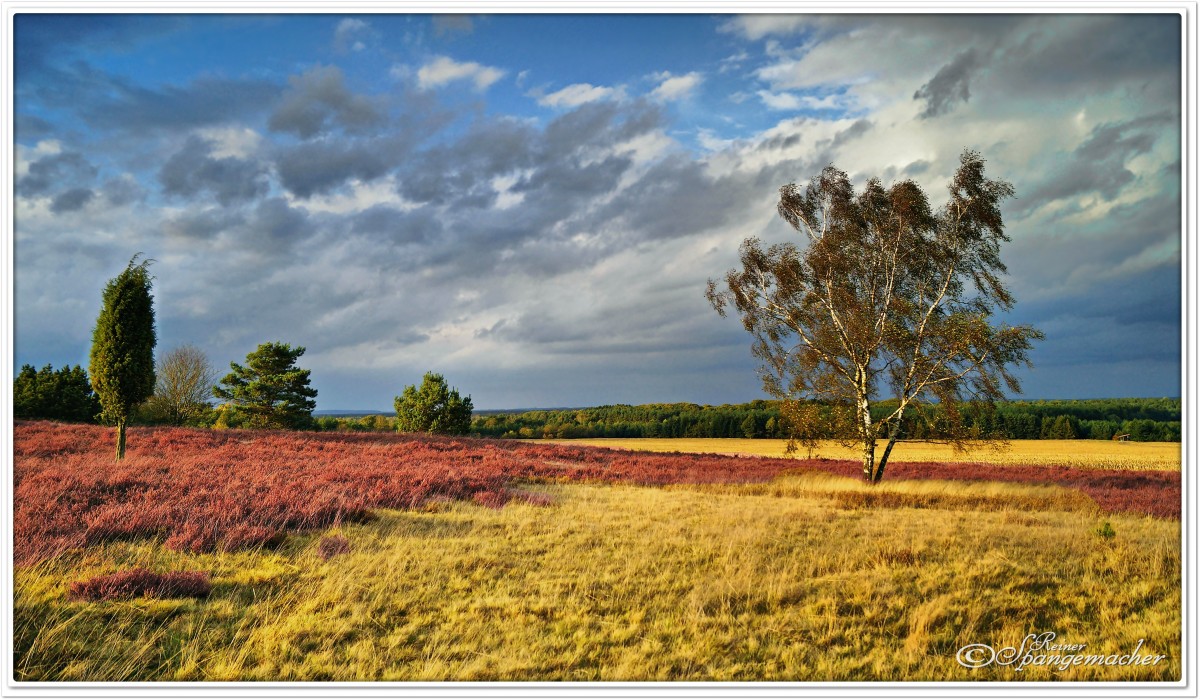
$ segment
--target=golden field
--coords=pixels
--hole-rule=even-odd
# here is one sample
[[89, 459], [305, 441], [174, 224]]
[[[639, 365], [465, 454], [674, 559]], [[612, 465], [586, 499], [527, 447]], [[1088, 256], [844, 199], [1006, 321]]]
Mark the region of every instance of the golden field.
[[[1102, 469], [1139, 470], [1179, 470], [1181, 463], [1181, 444], [1172, 442], [1147, 443], [1092, 440], [1014, 440], [994, 447], [986, 447], [966, 453], [956, 453], [949, 445], [918, 441], [902, 441], [897, 443], [889, 459], [893, 462], [965, 462], [998, 464], [1049, 465]], [[560, 444], [577, 444], [657, 452], [680, 452], [785, 457], [786, 441], [770, 439], [674, 438], [596, 438], [592, 439], [548, 440]], [[810, 456], [832, 459], [861, 460], [859, 448], [847, 448], [834, 441], [824, 441]], [[809, 452], [801, 446], [795, 456], [808, 458]], [[881, 440], [876, 450], [882, 450], [885, 443]]]
[[[13, 666], [18, 681], [815, 681], [1178, 680], [1182, 670], [1180, 473], [1105, 471], [900, 463], [882, 484], [864, 485], [850, 463], [639, 454], [515, 441], [420, 436], [138, 429], [129, 460], [112, 463], [107, 430], [40, 421], [14, 428], [14, 542], [26, 546], [14, 561]], [[1044, 632], [1096, 655], [1161, 655], [1161, 664], [965, 668], [958, 650], [983, 643], [998, 650]], [[1138, 468], [1131, 458], [1154, 446], [1039, 442], [1032, 446], [1079, 460], [1084, 448], [1107, 449], [1090, 457]], [[129, 575], [190, 577], [204, 586], [104, 594], [96, 582]], [[659, 447], [673, 450], [770, 447], [769, 441], [675, 440]]]
[[[788, 681], [1005, 680], [1174, 680], [1180, 676], [1180, 534], [1178, 521], [1104, 514], [1087, 498], [1067, 488], [988, 482], [899, 481], [872, 487], [848, 478], [809, 472], [764, 484], [652, 487], [569, 484], [527, 486], [552, 497], [548, 507], [514, 502], [499, 510], [457, 501], [423, 511], [382, 511], [373, 522], [291, 537], [278, 549], [206, 554], [173, 553], [152, 542], [112, 542], [15, 570], [15, 670], [18, 680], [351, 680]], [[1166, 656], [1158, 666], [964, 669], [954, 658], [966, 644], [1011, 645], [1036, 632], [1056, 632], [1064, 642], [1087, 644], [1089, 653], [1129, 653], [1143, 639], [1142, 651]], [[137, 565], [157, 570], [211, 571], [214, 591], [204, 600], [139, 600], [102, 603], [67, 602], [66, 582]], [[336, 532], [349, 539], [351, 551], [325, 562], [315, 554], [319, 536]]]

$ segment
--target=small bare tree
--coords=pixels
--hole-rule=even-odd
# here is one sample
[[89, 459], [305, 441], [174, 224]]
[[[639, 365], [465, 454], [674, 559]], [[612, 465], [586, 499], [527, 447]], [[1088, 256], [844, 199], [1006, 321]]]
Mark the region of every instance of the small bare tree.
[[[906, 415], [930, 416], [936, 410], [938, 433], [960, 448], [985, 437], [963, 424], [962, 408], [986, 408], [1003, 398], [1005, 389], [1019, 394], [1020, 384], [1009, 368], [1015, 364], [1029, 365], [1028, 353], [1042, 333], [1031, 327], [993, 324], [993, 314], [1011, 309], [1015, 301], [1000, 277], [1007, 271], [999, 256], [1000, 243], [1010, 240], [1004, 232], [999, 204], [1014, 193], [1010, 183], [984, 178], [984, 159], [967, 149], [949, 186], [950, 200], [935, 214], [918, 184], [908, 179], [886, 189], [874, 178], [856, 195], [846, 173], [829, 165], [802, 190], [793, 183], [782, 187], [777, 212], [807, 239], [806, 249], [787, 242], [764, 249], [755, 237], [740, 246], [742, 269], [728, 271], [723, 291], [710, 279], [706, 296], [721, 315], [732, 304], [754, 338], [753, 353], [763, 361], [762, 374], [767, 392], [785, 400], [785, 416], [800, 438], [836, 435], [862, 446], [864, 479], [879, 482]], [[871, 405], [885, 388], [890, 390], [895, 407], [879, 421], [872, 418]], [[887, 439], [882, 456], [876, 461], [876, 440]]]
[[181, 425], [200, 418], [211, 406], [212, 390], [216, 380], [216, 373], [204, 352], [192, 345], [186, 344], [175, 348], [160, 357], [157, 362], [155, 372], [156, 379], [154, 396], [150, 399], [148, 408], [154, 417], [170, 424]]

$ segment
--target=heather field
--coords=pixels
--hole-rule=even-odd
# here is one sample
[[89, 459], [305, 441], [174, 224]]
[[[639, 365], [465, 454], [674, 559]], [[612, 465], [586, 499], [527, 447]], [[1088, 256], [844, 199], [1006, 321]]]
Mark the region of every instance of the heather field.
[[[966, 462], [895, 462], [881, 486], [863, 485], [854, 461], [639, 452], [576, 445], [399, 435], [131, 429], [127, 460], [114, 463], [108, 428], [23, 421], [14, 427], [15, 671], [18, 680], [1170, 680], [1180, 674], [1180, 472], [1174, 469], [1124, 469]], [[1158, 665], [968, 669], [955, 662], [955, 652], [967, 644], [1017, 645], [1025, 634], [1048, 631], [1098, 654], [1141, 652], [1164, 655]]]

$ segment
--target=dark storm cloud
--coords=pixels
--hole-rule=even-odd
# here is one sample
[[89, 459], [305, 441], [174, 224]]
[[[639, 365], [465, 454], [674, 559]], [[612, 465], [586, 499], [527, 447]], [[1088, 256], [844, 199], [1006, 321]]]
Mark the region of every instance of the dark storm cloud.
[[924, 119], [938, 116], [948, 113], [954, 109], [959, 102], [966, 103], [970, 98], [969, 82], [972, 75], [982, 64], [982, 57], [974, 47], [959, 54], [948, 64], [944, 66], [926, 83], [914, 93], [913, 100], [924, 100], [926, 104], [918, 118]]
[[727, 175], [711, 176], [703, 165], [682, 154], [664, 159], [650, 168], [637, 185], [625, 189], [595, 214], [594, 219], [597, 223], [608, 221], [628, 239], [635, 241], [647, 241], [684, 237], [727, 226], [765, 196], [770, 197], [787, 178], [799, 169], [790, 160], [753, 171], [734, 171]]
[[799, 133], [787, 134], [777, 134], [769, 138], [762, 140], [755, 148], [756, 151], [765, 151], [786, 149], [796, 145], [801, 141], [801, 136]]
[[[276, 148], [273, 157], [280, 184], [293, 194], [303, 199], [337, 190], [351, 180], [371, 182], [402, 166], [419, 175], [424, 170], [412, 167], [413, 162], [433, 162], [434, 158], [413, 153], [417, 146], [456, 121], [457, 113], [440, 105], [427, 94], [409, 90], [397, 96], [395, 100], [398, 116], [391, 122], [387, 133], [377, 136], [333, 134]], [[486, 149], [489, 144], [474, 144]], [[439, 152], [436, 146], [430, 151]]]
[[50, 206], [51, 211], [57, 214], [75, 211], [82, 209], [95, 198], [95, 192], [87, 188], [72, 188], [61, 193], [54, 197]]
[[1178, 264], [1180, 239], [1182, 227], [1179, 196], [1177, 192], [1150, 197], [1137, 202], [1114, 206], [1102, 217], [1083, 226], [1055, 226], [1047, 231], [1044, 224], [1021, 222], [1019, 228], [1036, 227], [1045, 235], [1029, 235], [1025, 232], [1015, 233], [1003, 253], [1020, 299], [1032, 295], [1052, 297], [1090, 293], [1103, 300], [1121, 293], [1124, 277], [1138, 270], [1132, 263], [1152, 254], [1158, 254], [1160, 264]]
[[857, 119], [851, 126], [837, 133], [832, 140], [830, 147], [836, 149], [861, 137], [870, 131], [874, 125], [869, 119]]
[[1030, 189], [1033, 194], [1017, 201], [1017, 211], [1030, 212], [1050, 202], [1092, 192], [1097, 193], [1107, 200], [1115, 199], [1123, 188], [1135, 180], [1135, 176], [1125, 165], [1133, 157], [1150, 151], [1163, 133], [1163, 126], [1173, 121], [1165, 115], [1152, 115], [1123, 122], [1102, 124], [1093, 128], [1088, 138], [1075, 150], [1058, 160], [1048, 177]]
[[644, 101], [626, 105], [607, 101], [587, 103], [570, 112], [560, 116], [548, 124], [542, 135], [544, 151], [549, 154], [572, 152], [584, 147], [595, 145], [606, 145], [647, 133], [665, 124], [665, 116], [660, 107]]
[[211, 125], [234, 122], [259, 114], [276, 101], [281, 88], [273, 82], [255, 79], [234, 79], [218, 77], [201, 77], [183, 86], [143, 87], [115, 77], [99, 74], [100, 84], [89, 84], [80, 95], [74, 97], [80, 101], [79, 111], [92, 125], [128, 132], [143, 132], [147, 130], [184, 130]]
[[494, 191], [491, 185], [491, 178], [534, 166], [539, 161], [557, 156], [540, 151], [537, 131], [532, 127], [508, 118], [475, 122], [464, 136], [450, 144], [438, 146], [422, 151], [417, 158], [404, 169], [397, 190], [407, 199], [413, 202], [439, 204], [469, 200], [477, 207], [490, 205], [494, 200]]
[[275, 162], [280, 183], [295, 196], [303, 198], [332, 191], [354, 178], [367, 183], [384, 175], [398, 162], [407, 145], [392, 138], [342, 141], [330, 140], [307, 142], [281, 151]]
[[[163, 221], [162, 228], [168, 235], [178, 240], [198, 243], [211, 242], [221, 238], [223, 248], [232, 252], [247, 253], [254, 266], [262, 265], [265, 258], [273, 260], [273, 264], [285, 267], [295, 246], [315, 239], [320, 230], [313, 218], [305, 209], [291, 207], [284, 198], [272, 197], [239, 209], [221, 206], [189, 211]], [[236, 285], [229, 285], [232, 294], [238, 294]], [[216, 287], [213, 292], [218, 294], [227, 287]]]
[[538, 345], [558, 345], [569, 344], [576, 347], [594, 339], [594, 335], [589, 326], [576, 322], [567, 322], [563, 319], [555, 318], [545, 312], [536, 311], [524, 314], [512, 322], [502, 320], [484, 332], [482, 337], [489, 336], [505, 340]]
[[1035, 366], [1045, 368], [1068, 367], [1088, 363], [1165, 363], [1178, 365], [1180, 361], [1180, 318], [1181, 306], [1179, 269], [1177, 261], [1149, 268], [1094, 289], [1062, 295], [1051, 300], [1022, 301], [1010, 322], [1032, 324], [1047, 335], [1036, 347]]
[[256, 161], [233, 157], [216, 158], [212, 156], [213, 144], [207, 140], [192, 136], [186, 143], [183, 148], [168, 159], [159, 171], [158, 178], [166, 194], [189, 197], [205, 192], [212, 194], [221, 204], [226, 205], [258, 198], [268, 192], [267, 168]]
[[350, 217], [350, 228], [353, 233], [368, 236], [373, 242], [386, 241], [397, 244], [422, 243], [435, 241], [440, 237], [444, 227], [436, 213], [423, 208], [414, 211], [406, 212], [387, 205], [375, 205]]
[[19, 113], [13, 114], [14, 122], [14, 138], [17, 142], [28, 141], [35, 141], [57, 133], [54, 125], [44, 119], [32, 115]]
[[[1160, 383], [1179, 367], [1181, 292], [1179, 245], [1181, 234], [1178, 196], [1163, 195], [1132, 204], [1113, 207], [1105, 216], [1087, 226], [1064, 228], [1044, 237], [1018, 236], [1002, 251], [1009, 268], [1018, 302], [1011, 316], [1012, 323], [1029, 323], [1046, 332], [1046, 340], [1038, 344], [1033, 358], [1037, 367], [1066, 369], [1088, 364], [1117, 366], [1121, 363], [1138, 364], [1138, 358], [1164, 367], [1145, 380]], [[1099, 386], [1108, 387], [1112, 378], [1092, 377]], [[1088, 395], [1084, 387], [1076, 387], [1075, 396]]]
[[127, 176], [107, 179], [101, 189], [104, 196], [108, 203], [116, 208], [145, 199], [145, 191], [134, 178]]
[[[408, 211], [382, 204], [346, 217], [330, 215], [326, 229], [342, 231], [355, 237], [349, 244], [369, 247], [369, 264], [438, 270], [439, 278], [475, 278], [494, 274], [501, 265], [542, 278], [591, 265], [610, 251], [570, 241], [585, 229], [584, 215], [594, 199], [612, 193], [633, 164], [630, 155], [611, 152], [617, 145], [662, 126], [662, 112], [653, 106], [641, 104], [626, 110], [586, 106], [557, 118], [541, 131], [529, 123], [509, 118], [476, 117], [459, 137], [413, 153], [411, 132], [373, 139], [328, 137], [278, 149], [275, 168], [282, 186], [301, 199], [336, 190], [352, 179], [365, 182], [395, 173], [398, 193], [409, 203], [423, 205]], [[417, 127], [414, 133], [433, 133], [446, 123], [446, 113], [419, 106], [409, 117]], [[498, 177], [508, 177], [507, 193], [521, 198], [519, 206], [496, 210]]]
[[605, 304], [603, 299], [597, 300], [598, 305], [572, 311], [570, 317], [543, 310], [530, 311], [513, 318], [502, 319], [489, 327], [475, 330], [474, 336], [539, 347], [542, 352], [575, 357], [604, 355], [646, 359], [659, 354], [705, 353], [715, 349], [747, 343], [738, 323], [710, 323], [709, 311], [697, 284], [693, 295], [693, 286], [672, 290], [655, 290], [654, 298], [668, 307], [659, 313], [629, 314], [627, 309], [617, 304]]
[[248, 220], [246, 234], [250, 243], [254, 246], [273, 251], [276, 246], [285, 247], [311, 237], [315, 230], [314, 224], [303, 210], [291, 207], [284, 198], [275, 197], [261, 201]]
[[880, 180], [886, 184], [905, 179], [912, 179], [928, 171], [932, 164], [929, 160], [920, 159], [912, 162], [902, 167], [890, 166], [884, 169], [880, 174]]
[[621, 177], [632, 165], [632, 158], [622, 155], [611, 155], [603, 159], [585, 165], [574, 159], [557, 159], [542, 165], [532, 176], [519, 182], [512, 187], [512, 191], [527, 194], [527, 201], [531, 200], [546, 209], [552, 210], [555, 218], [562, 218], [571, 212], [578, 211], [576, 204], [581, 200], [590, 200], [613, 191]]
[[268, 121], [271, 131], [292, 133], [303, 139], [309, 139], [319, 134], [338, 129], [351, 134], [368, 133], [385, 123], [385, 116], [378, 99], [352, 93], [346, 86], [342, 71], [337, 66], [316, 66], [303, 74], [289, 78], [290, 89], [284, 94], [282, 101]]
[[244, 223], [245, 217], [239, 212], [230, 210], [224, 207], [212, 207], [202, 210], [188, 212], [165, 221], [163, 227], [167, 234], [180, 239], [201, 240], [211, 240], [223, 232], [237, 227]]
[[[596, 200], [613, 193], [634, 164], [631, 156], [619, 151], [619, 145], [663, 126], [663, 113], [654, 105], [635, 103], [624, 108], [613, 105], [584, 105], [553, 120], [540, 132], [529, 124], [506, 118], [488, 118], [475, 121], [461, 139], [420, 152], [397, 171], [397, 190], [406, 200], [441, 209], [447, 235], [428, 251], [428, 264], [444, 270], [446, 275], [463, 275], [470, 278], [491, 274], [501, 267], [542, 279], [574, 269], [585, 269], [617, 249], [613, 243], [579, 243], [573, 237], [593, 234], [598, 225], [588, 213]], [[520, 204], [501, 210], [492, 208], [497, 202], [496, 177], [508, 177], [507, 194], [520, 197]]]
[[1127, 82], [1133, 90], [1166, 90], [1154, 97], [1165, 99], [1178, 94], [1180, 63], [1180, 14], [1125, 14], [1121, 15], [1047, 16], [1037, 15], [1025, 19], [1033, 29], [1019, 42], [1005, 47], [997, 59], [1004, 64], [1001, 88], [1011, 90], [1025, 98], [1036, 95], [1059, 99], [1111, 89], [1112, 85]]
[[17, 193], [24, 196], [39, 196], [74, 186], [89, 184], [98, 175], [98, 169], [81, 154], [73, 151], [45, 156], [30, 164], [25, 174], [17, 179]]

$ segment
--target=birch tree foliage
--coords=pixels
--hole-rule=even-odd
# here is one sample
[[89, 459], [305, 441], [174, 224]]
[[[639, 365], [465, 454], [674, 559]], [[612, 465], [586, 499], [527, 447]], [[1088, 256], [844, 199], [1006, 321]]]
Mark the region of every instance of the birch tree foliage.
[[[751, 335], [767, 393], [785, 400], [785, 415], [796, 439], [835, 436], [862, 447], [864, 479], [881, 481], [892, 447], [902, 435], [903, 420], [923, 419], [929, 406], [940, 404], [938, 434], [964, 450], [990, 437], [965, 427], [963, 412], [988, 410], [1008, 393], [1020, 393], [1020, 384], [1012, 369], [1030, 363], [1029, 352], [1043, 333], [1029, 326], [1009, 326], [996, 318], [1016, 302], [1004, 282], [1006, 270], [999, 253], [1006, 241], [1000, 204], [1015, 193], [1009, 182], [986, 178], [981, 154], [967, 149], [949, 185], [949, 200], [935, 212], [919, 185], [908, 179], [886, 187], [875, 177], [856, 193], [846, 173], [830, 165], [803, 187], [790, 183], [779, 190], [778, 214], [802, 236], [802, 246], [789, 241], [765, 248], [757, 238], [746, 239], [740, 247], [741, 266], [726, 273], [723, 285], [710, 279], [706, 297], [723, 317], [732, 306]], [[871, 405], [886, 397], [892, 410], [880, 419], [872, 419]], [[882, 455], [876, 460], [876, 441], [887, 440]]]

